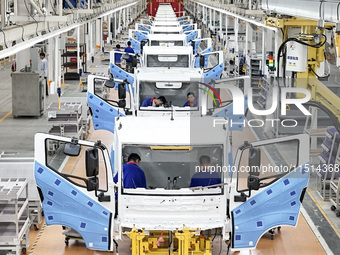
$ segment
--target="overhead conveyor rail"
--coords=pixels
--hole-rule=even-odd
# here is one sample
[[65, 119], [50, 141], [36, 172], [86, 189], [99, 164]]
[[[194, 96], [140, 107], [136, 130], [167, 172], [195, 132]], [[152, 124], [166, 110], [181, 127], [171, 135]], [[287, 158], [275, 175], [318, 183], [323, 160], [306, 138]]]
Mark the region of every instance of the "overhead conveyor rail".
[[[7, 21], [2, 21], [2, 32], [0, 34], [0, 45], [2, 45], [5, 50], [0, 51], [0, 59], [5, 58], [45, 40], [52, 38], [88, 23], [136, 5], [139, 5], [142, 10], [144, 5], [145, 5], [143, 1], [136, 1], [132, 0], [122, 1], [112, 1], [111, 3], [103, 5], [103, 4], [92, 6], [90, 3], [86, 9], [80, 8], [78, 9], [64, 10], [62, 4], [56, 7], [48, 5], [47, 9], [51, 11], [52, 15], [45, 15], [47, 14], [33, 16], [33, 15], [27, 17], [27, 11], [18, 17], [26, 16], [25, 19], [22, 18], [16, 21], [19, 26], [4, 26]], [[1, 12], [1, 17], [8, 16]], [[12, 17], [10, 17], [11, 21], [14, 21]], [[11, 44], [15, 42], [13, 47]]]

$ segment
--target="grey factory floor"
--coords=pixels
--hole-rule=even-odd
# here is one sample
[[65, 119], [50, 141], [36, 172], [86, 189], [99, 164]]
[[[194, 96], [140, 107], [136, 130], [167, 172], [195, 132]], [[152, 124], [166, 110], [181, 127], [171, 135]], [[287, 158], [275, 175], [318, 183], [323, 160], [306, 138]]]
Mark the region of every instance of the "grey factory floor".
[[[50, 127], [47, 120], [47, 115], [46, 111], [40, 118], [35, 118], [23, 117], [13, 118], [11, 112], [12, 107], [11, 102], [11, 85], [10, 68], [0, 69], [0, 154], [11, 154], [15, 156], [33, 157], [34, 147], [34, 133], [41, 132], [47, 133]], [[339, 240], [340, 236], [340, 218], [336, 217], [335, 213], [330, 210], [331, 202], [323, 201], [316, 191], [316, 177], [313, 175], [310, 181], [308, 189], [303, 205], [309, 216], [306, 219], [308, 224], [315, 226], [311, 226], [319, 231], [314, 235], [318, 236], [319, 232], [327, 244], [334, 254], [340, 254], [340, 244]], [[80, 93], [79, 81], [67, 81], [67, 86], [62, 87], [63, 96], [71, 97], [73, 95], [86, 97], [86, 93]], [[72, 251], [72, 249], [80, 248], [79, 253], [86, 254], [102, 254], [100, 253], [83, 253], [87, 250], [80, 241], [75, 247], [63, 248], [63, 243], [56, 248], [60, 252], [52, 254], [76, 254], [74, 253], [68, 253], [67, 250]], [[280, 235], [290, 235], [294, 236], [294, 233], [290, 233], [290, 228], [284, 228], [277, 236], [277, 243], [282, 241]], [[57, 95], [49, 95], [46, 99], [46, 106], [53, 102], [58, 102]], [[284, 155], [289, 157], [290, 150], [289, 145], [280, 147], [280, 152]], [[101, 54], [97, 54], [94, 64], [90, 68], [101, 65]], [[215, 241], [215, 245], [214, 254], [219, 254], [219, 238], [217, 237]], [[253, 135], [265, 140], [266, 136], [261, 137], [257, 134], [265, 134], [260, 130], [255, 130]], [[44, 233], [56, 231], [57, 227], [46, 227]], [[63, 240], [60, 229], [60, 233], [55, 236], [57, 240]], [[34, 243], [36, 237], [38, 232], [31, 235]], [[242, 254], [265, 254], [260, 252], [255, 253], [239, 253]], [[223, 245], [222, 254], [226, 253], [225, 245]], [[122, 245], [128, 248], [128, 244]], [[290, 244], [279, 244], [284, 246]], [[298, 254], [305, 254], [302, 251]], [[33, 254], [39, 254], [34, 251]]]

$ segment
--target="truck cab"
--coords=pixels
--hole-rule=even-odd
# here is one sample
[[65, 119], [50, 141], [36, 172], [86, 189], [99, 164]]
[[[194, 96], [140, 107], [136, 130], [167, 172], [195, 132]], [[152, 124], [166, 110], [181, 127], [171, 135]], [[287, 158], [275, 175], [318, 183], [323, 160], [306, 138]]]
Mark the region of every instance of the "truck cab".
[[[132, 44], [132, 47], [137, 54], [142, 54], [142, 50], [144, 46], [189, 46], [192, 40], [201, 40], [201, 30], [195, 30], [184, 33], [174, 34], [169, 34], [165, 33], [155, 34], [150, 33], [144, 30], [135, 30], [129, 29], [129, 40]], [[206, 40], [212, 40], [209, 38], [205, 39]]]
[[[179, 72], [177, 68], [170, 68], [170, 70], [162, 68], [141, 68], [137, 70], [135, 78], [135, 88], [134, 86], [135, 95], [134, 99], [135, 103], [136, 115], [141, 117], [160, 116], [158, 117], [171, 116], [201, 116], [201, 109], [200, 105], [203, 99], [203, 94], [197, 82], [202, 82], [202, 71], [194, 68], [186, 68], [186, 72]], [[144, 106], [143, 102], [149, 98], [157, 98], [164, 95], [166, 103], [159, 107], [151, 106]], [[190, 93], [194, 96], [196, 104], [193, 107], [187, 106], [188, 99], [187, 98], [188, 93]]]
[[[109, 151], [101, 141], [93, 142], [43, 134], [35, 134], [35, 165], [34, 174], [41, 198], [47, 225], [60, 225], [72, 228], [81, 235], [89, 249], [108, 251], [114, 251], [114, 241], [122, 238], [123, 233], [132, 238], [132, 254], [143, 254], [136, 251], [136, 247], [141, 247], [145, 252], [158, 254], [175, 249], [179, 250], [179, 254], [195, 253], [195, 246], [199, 247], [198, 252], [212, 253], [211, 238], [206, 230], [221, 231], [223, 240], [230, 242], [232, 250], [249, 249], [255, 248], [261, 236], [272, 228], [285, 225], [296, 226], [301, 205], [309, 178], [308, 135], [300, 135], [242, 144], [233, 156], [230, 143], [228, 126], [223, 118], [216, 119], [210, 118], [128, 118], [119, 116], [115, 118], [114, 138], [110, 158]], [[139, 166], [144, 173], [146, 181], [145, 187], [128, 188], [124, 186], [123, 168], [132, 152], [138, 154], [141, 159]], [[285, 146], [288, 141], [296, 156], [288, 159], [280, 158], [271, 158], [270, 153], [279, 145]], [[169, 238], [176, 239], [171, 247], [162, 248], [153, 246], [162, 231]], [[276, 171], [271, 174], [262, 167], [265, 165], [275, 167], [282, 165], [287, 166], [288, 171]], [[59, 144], [55, 155], [49, 155], [47, 145], [51, 142]], [[194, 184], [193, 178], [205, 179], [206, 184], [202, 186]], [[204, 166], [201, 160], [202, 156], [209, 157], [209, 164]], [[77, 171], [72, 171], [75, 162]], [[210, 170], [204, 174], [204, 167]], [[211, 179], [219, 179], [215, 183]], [[248, 168], [252, 171], [242, 171]], [[186, 246], [183, 242], [191, 244]]]
[[149, 34], [148, 37], [148, 46], [165, 46], [169, 47], [176, 46], [186, 46], [187, 44], [186, 39], [186, 35], [184, 34], [173, 35], [165, 34]]

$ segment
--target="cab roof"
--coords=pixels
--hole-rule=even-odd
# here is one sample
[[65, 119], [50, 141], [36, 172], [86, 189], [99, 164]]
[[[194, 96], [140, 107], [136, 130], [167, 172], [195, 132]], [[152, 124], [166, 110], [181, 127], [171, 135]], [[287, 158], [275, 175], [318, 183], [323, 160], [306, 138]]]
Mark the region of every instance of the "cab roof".
[[182, 27], [153, 27], [155, 26], [151, 27], [151, 31], [154, 32], [159, 32], [163, 33], [172, 32], [182, 32]]
[[178, 18], [176, 17], [155, 17], [154, 21], [156, 22], [161, 21], [178, 21]]
[[179, 26], [179, 22], [175, 21], [155, 21], [153, 24], [153, 26]]
[[191, 46], [173, 46], [169, 47], [159, 46], [144, 46], [143, 49], [143, 54], [148, 55], [191, 55], [193, 54], [193, 50]]
[[[148, 37], [149, 40], [152, 41], [185, 41], [186, 39], [186, 35], [184, 34], [149, 34]], [[144, 46], [143, 50], [145, 48]]]
[[116, 121], [115, 128], [115, 132], [122, 144], [133, 144], [156, 145], [164, 146], [165, 145], [175, 146], [202, 145], [224, 144], [226, 142], [227, 130], [223, 129], [223, 125], [214, 125], [215, 118], [209, 117], [176, 117], [176, 113], [174, 113], [174, 121], [170, 117], [151, 117], [141, 118], [121, 117]]
[[142, 68], [138, 68], [137, 71], [137, 79], [140, 81], [158, 81], [162, 82], [162, 81], [185, 82], [189, 82], [195, 80], [201, 80], [202, 78], [202, 70], [198, 68], [185, 68], [185, 72], [182, 72], [184, 68], [180, 67], [172, 67], [169, 69], [165, 67], [161, 67], [149, 68], [144, 67]]

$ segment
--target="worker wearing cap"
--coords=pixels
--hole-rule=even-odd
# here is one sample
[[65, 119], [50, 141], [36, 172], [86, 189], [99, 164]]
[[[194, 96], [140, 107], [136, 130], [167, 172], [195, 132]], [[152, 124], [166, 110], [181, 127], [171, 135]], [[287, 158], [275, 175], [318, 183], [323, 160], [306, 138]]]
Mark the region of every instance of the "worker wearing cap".
[[[139, 167], [139, 166], [141, 159], [139, 155], [135, 153], [131, 153], [128, 158], [128, 162], [127, 163], [123, 165], [123, 182], [124, 188], [130, 189], [141, 188], [146, 188], [146, 180], [144, 171]], [[118, 181], [118, 173], [117, 173], [114, 178], [114, 182], [117, 183]]]
[[222, 183], [219, 174], [215, 172], [210, 172], [211, 160], [209, 156], [204, 155], [200, 157], [200, 171], [196, 173], [193, 175], [191, 180], [190, 187], [202, 187], [214, 185]]
[[166, 102], [166, 100], [164, 96], [161, 96], [157, 98], [156, 97], [150, 98], [146, 98], [143, 102], [141, 106], [142, 107], [147, 107], [149, 106], [158, 107], [165, 104]]

